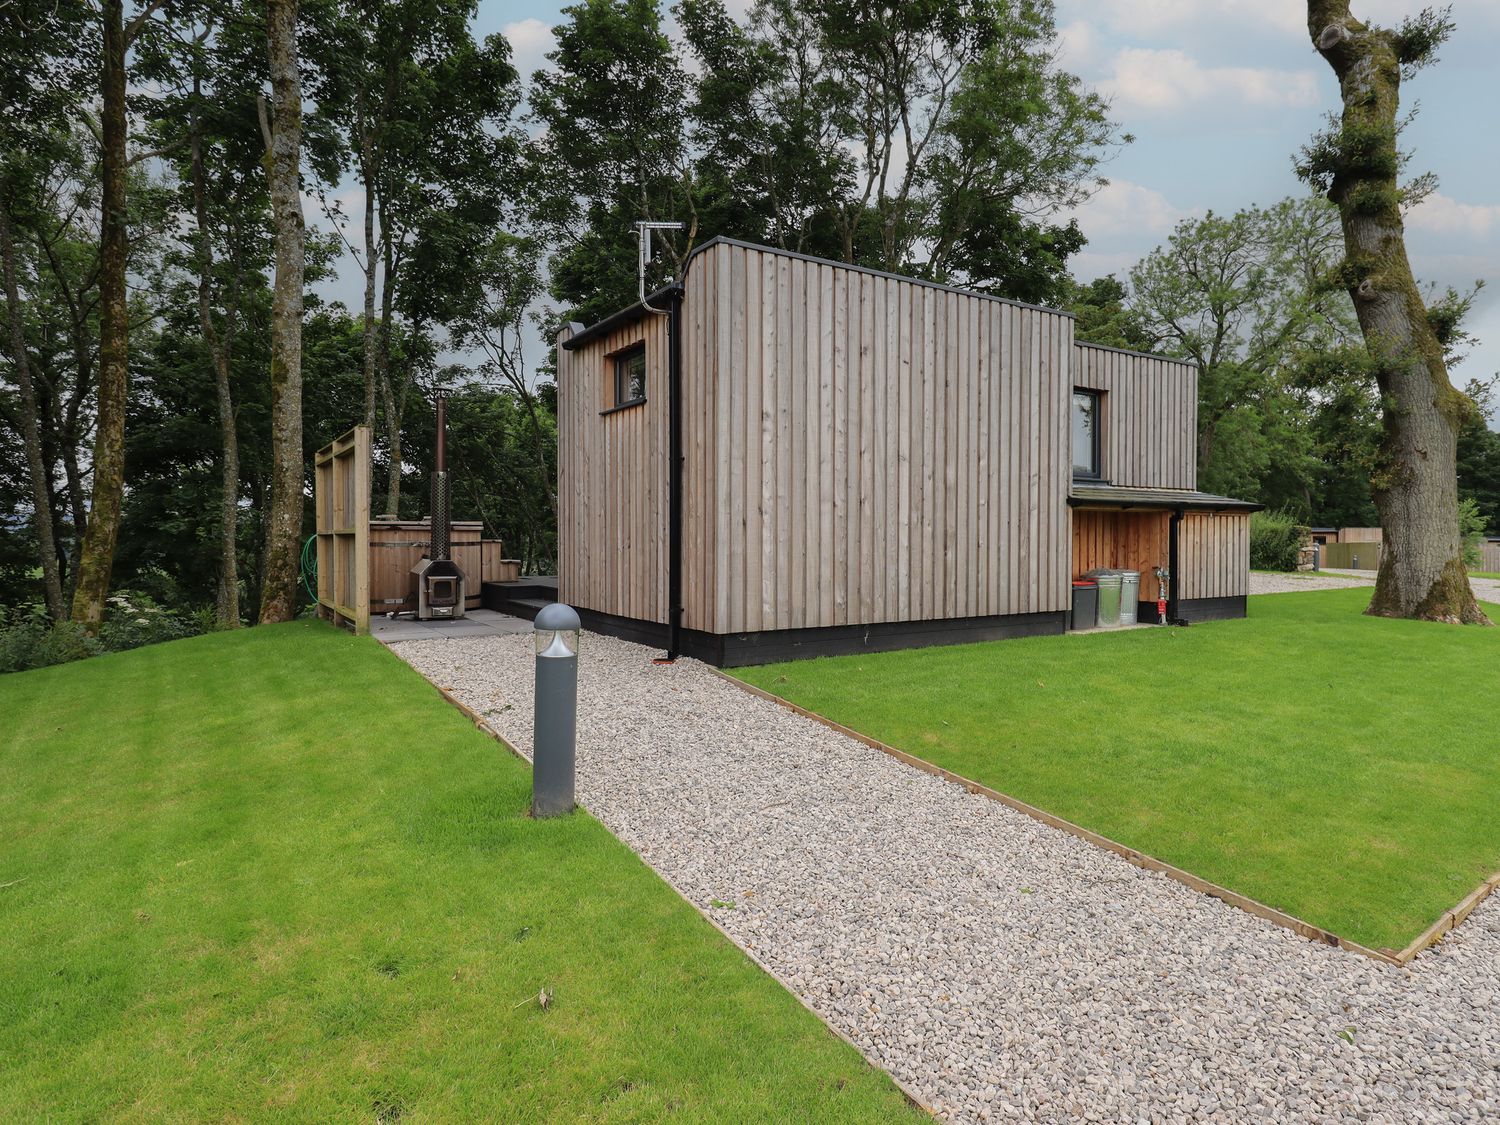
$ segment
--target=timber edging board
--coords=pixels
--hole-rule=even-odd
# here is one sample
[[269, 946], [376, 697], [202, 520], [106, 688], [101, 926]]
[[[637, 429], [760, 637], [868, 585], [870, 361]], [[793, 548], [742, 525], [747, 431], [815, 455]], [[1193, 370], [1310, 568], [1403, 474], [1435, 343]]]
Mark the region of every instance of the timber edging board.
[[[866, 1064], [885, 1073], [901, 1094], [913, 1107], [934, 1118], [938, 1116], [936, 1109], [925, 1101], [916, 1091], [881, 1064], [869, 1058], [853, 1038], [832, 1024], [775, 970], [725, 928], [706, 910], [697, 904], [674, 882], [653, 865], [638, 855], [640, 859], [690, 907], [756, 966], [769, 976], [810, 1013], [831, 1033], [851, 1047]], [[439, 695], [473, 723], [475, 727], [530, 767], [531, 761], [476, 712], [461, 701], [449, 690], [437, 684], [432, 684]], [[605, 826], [613, 837], [620, 838]], [[578, 806], [587, 810], [580, 802]]]
[[1217, 884], [1081, 826], [880, 741], [715, 668], [709, 668], [717, 676], [758, 697], [811, 720], [926, 773], [934, 775], [1112, 853], [1145, 870], [1159, 873], [1200, 893], [1211, 896], [1315, 942], [1344, 949], [1386, 965], [1402, 967], [1461, 923], [1483, 900], [1500, 887], [1500, 871], [1488, 878], [1401, 951], [1371, 948]]

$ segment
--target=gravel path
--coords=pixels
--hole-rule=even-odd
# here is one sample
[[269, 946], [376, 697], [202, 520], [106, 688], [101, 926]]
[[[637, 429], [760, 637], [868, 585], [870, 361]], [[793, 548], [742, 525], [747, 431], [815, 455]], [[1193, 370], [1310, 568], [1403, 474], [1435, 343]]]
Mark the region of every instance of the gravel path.
[[[1301, 592], [1310, 590], [1345, 588], [1355, 586], [1374, 587], [1374, 573], [1342, 570], [1325, 571], [1317, 573], [1277, 574], [1251, 571], [1249, 593], [1254, 594]], [[1492, 579], [1470, 578], [1471, 587], [1478, 599], [1500, 604], [1500, 581]]]
[[1324, 572], [1315, 575], [1309, 572], [1300, 572], [1296, 574], [1284, 574], [1260, 572], [1250, 572], [1249, 594], [1268, 594], [1344, 588], [1358, 586], [1373, 587], [1374, 579], [1372, 575], [1368, 578], [1345, 574], [1336, 575]]
[[[724, 683], [696, 661], [653, 667], [649, 649], [593, 634], [585, 636], [580, 679], [579, 795], [583, 804], [863, 1050], [953, 1120], [1482, 1122], [1500, 1117], [1500, 898], [1492, 898], [1440, 946], [1400, 970], [1310, 942], [920, 771]], [[531, 745], [531, 644], [528, 636], [401, 643], [392, 648], [431, 680], [453, 691], [523, 752]]]

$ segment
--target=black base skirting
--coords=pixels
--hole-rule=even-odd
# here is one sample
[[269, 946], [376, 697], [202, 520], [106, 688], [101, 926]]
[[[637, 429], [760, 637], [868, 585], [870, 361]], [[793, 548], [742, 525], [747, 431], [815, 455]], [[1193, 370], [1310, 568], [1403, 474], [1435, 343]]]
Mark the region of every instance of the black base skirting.
[[1201, 622], [1241, 618], [1247, 616], [1247, 596], [1240, 596], [1183, 600], [1177, 605], [1180, 618], [1189, 622]]
[[[785, 630], [719, 635], [684, 628], [680, 636], [681, 654], [720, 667], [737, 667], [809, 658], [965, 643], [1025, 636], [1063, 633], [1067, 614], [1057, 612]], [[581, 609], [577, 610], [585, 629], [643, 644], [666, 648], [668, 626]]]

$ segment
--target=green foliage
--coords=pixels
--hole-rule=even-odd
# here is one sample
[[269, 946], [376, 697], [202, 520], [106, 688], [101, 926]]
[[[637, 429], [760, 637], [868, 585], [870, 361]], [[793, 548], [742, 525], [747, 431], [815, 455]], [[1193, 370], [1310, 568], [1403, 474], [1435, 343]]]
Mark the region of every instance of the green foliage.
[[1488, 520], [1485, 514], [1481, 511], [1478, 501], [1472, 497], [1463, 497], [1459, 503], [1459, 525], [1462, 548], [1462, 559], [1467, 570], [1477, 570], [1482, 564], [1482, 545], [1487, 532]]
[[1287, 572], [1294, 572], [1298, 569], [1300, 549], [1309, 539], [1310, 529], [1299, 522], [1292, 514], [1282, 511], [1263, 510], [1252, 513], [1250, 531], [1250, 565], [1252, 569]]
[[1141, 323], [1139, 315], [1129, 303], [1127, 287], [1111, 274], [1083, 285], [1074, 282], [1061, 306], [1076, 316], [1075, 334], [1079, 341], [1132, 350], [1149, 350], [1154, 342]]
[[1414, 16], [1405, 17], [1397, 29], [1395, 35], [1395, 50], [1405, 76], [1410, 77], [1424, 67], [1437, 61], [1438, 50], [1456, 28], [1450, 4], [1439, 8], [1426, 7]]
[[110, 596], [104, 624], [95, 638], [71, 622], [54, 622], [39, 602], [8, 609], [0, 604], [0, 673], [16, 672], [71, 662], [107, 652], [118, 652], [199, 634], [205, 630], [205, 619], [201, 614], [166, 608], [144, 593], [125, 591]]
[[[1401, 948], [1496, 869], [1495, 794], [1500, 785], [1500, 759], [1489, 736], [1495, 707], [1487, 692], [1454, 692], [1455, 669], [1490, 669], [1500, 657], [1500, 630], [1367, 617], [1367, 588], [1250, 597], [1247, 619], [1079, 637], [1047, 637], [803, 661], [736, 671], [742, 678], [863, 733], [1234, 890], [1371, 946]], [[1150, 691], [1126, 669], [1149, 669]]]
[[565, 9], [550, 70], [535, 75], [530, 111], [540, 130], [532, 162], [541, 226], [556, 249], [549, 266], [553, 295], [574, 310], [566, 316], [589, 322], [635, 299], [633, 221], [676, 218], [690, 227], [683, 237], [666, 236], [650, 283], [680, 275], [689, 247], [720, 233], [1032, 301], [1060, 301], [1068, 289], [1066, 263], [1085, 243], [1078, 225], [1055, 217], [1096, 190], [1107, 152], [1128, 140], [1109, 117], [1106, 102], [1057, 65], [1057, 32], [1051, 3], [1004, 5], [978, 0], [874, 6], [847, 0], [757, 0], [744, 23], [734, 21], [721, 0], [686, 0], [676, 8], [683, 40], [669, 39], [658, 0], [587, 0]]
[[1275, 505], [1293, 504], [1321, 523], [1319, 481], [1328, 471], [1321, 454], [1332, 435], [1319, 415], [1333, 407], [1335, 417], [1348, 411], [1336, 388], [1354, 380], [1358, 329], [1348, 295], [1322, 282], [1343, 258], [1337, 211], [1324, 200], [1308, 197], [1222, 216], [1213, 213], [1181, 223], [1167, 242], [1130, 271], [1132, 329], [1161, 352], [1191, 361], [1198, 368], [1199, 487]]
[[0, 674], [18, 672], [65, 663], [86, 658], [104, 650], [101, 641], [89, 636], [81, 627], [70, 622], [56, 622], [47, 614], [45, 606], [38, 602], [8, 610], [0, 605]]

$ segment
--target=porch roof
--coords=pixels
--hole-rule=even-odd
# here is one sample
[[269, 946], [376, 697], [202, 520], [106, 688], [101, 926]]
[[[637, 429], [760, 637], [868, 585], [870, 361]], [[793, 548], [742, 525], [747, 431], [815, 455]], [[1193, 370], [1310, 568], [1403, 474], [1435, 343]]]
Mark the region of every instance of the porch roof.
[[1074, 481], [1067, 503], [1074, 507], [1101, 507], [1125, 509], [1236, 511], [1247, 512], [1261, 510], [1265, 505], [1193, 490], [1155, 489], [1116, 486]]

